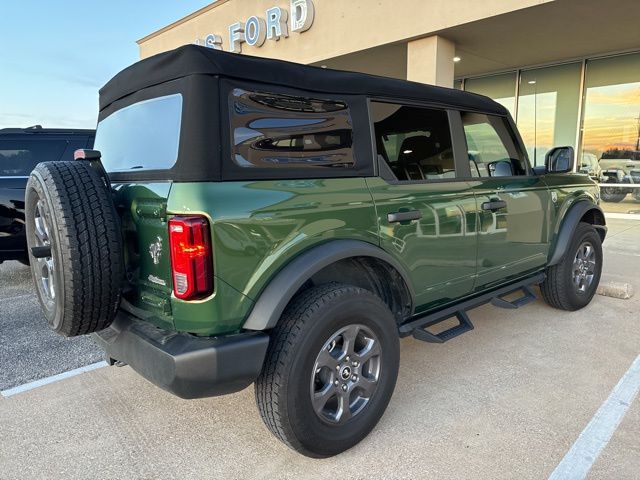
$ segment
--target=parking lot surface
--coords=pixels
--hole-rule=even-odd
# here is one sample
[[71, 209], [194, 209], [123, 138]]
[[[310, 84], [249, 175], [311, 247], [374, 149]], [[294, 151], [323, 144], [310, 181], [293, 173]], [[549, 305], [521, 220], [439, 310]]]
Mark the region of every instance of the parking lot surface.
[[632, 195], [627, 195], [622, 201], [617, 203], [609, 202], [601, 202], [601, 207], [605, 212], [610, 213], [617, 213], [636, 214], [640, 213], [640, 201], [636, 200]]
[[[626, 300], [597, 296], [585, 310], [570, 313], [554, 310], [539, 301], [512, 312], [487, 305], [469, 313], [476, 329], [443, 345], [426, 344], [409, 338], [402, 340], [401, 365], [397, 386], [387, 412], [372, 433], [356, 447], [332, 459], [314, 460], [300, 456], [274, 439], [262, 424], [253, 397], [253, 388], [225, 397], [188, 401], [178, 399], [146, 382], [129, 368], [103, 368], [0, 400], [0, 456], [2, 463], [0, 478], [386, 478], [506, 478], [531, 479], [548, 478], [640, 353], [640, 294]], [[637, 479], [640, 465], [640, 400], [635, 400], [588, 475], [595, 479]], [[610, 233], [605, 244], [605, 281], [633, 282], [637, 292], [640, 284], [640, 221], [610, 220]], [[82, 345], [62, 340], [53, 344], [57, 355], [74, 357], [74, 365], [96, 361], [89, 341]], [[13, 317], [8, 325], [19, 330], [19, 322], [37, 322], [12, 309], [2, 310], [2, 371], [6, 370], [6, 311]], [[37, 344], [16, 349], [27, 359], [19, 363], [25, 367], [50, 347]], [[75, 358], [73, 348], [87, 348]], [[35, 302], [31, 315], [37, 317]], [[29, 296], [20, 300], [29, 305]]]
[[101, 360], [102, 354], [89, 337], [82, 337], [67, 339], [52, 332], [48, 327], [35, 294], [29, 267], [12, 261], [0, 264], [0, 390], [5, 390], [35, 380], [63, 372]]

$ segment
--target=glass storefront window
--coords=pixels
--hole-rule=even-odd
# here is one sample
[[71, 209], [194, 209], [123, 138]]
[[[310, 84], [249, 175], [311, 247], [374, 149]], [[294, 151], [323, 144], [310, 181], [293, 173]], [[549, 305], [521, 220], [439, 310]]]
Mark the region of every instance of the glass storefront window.
[[[532, 164], [542, 165], [547, 151], [554, 146], [573, 146], [577, 152], [576, 170], [601, 183], [640, 184], [640, 52], [587, 59], [584, 82], [581, 88], [582, 61], [539, 68], [520, 69], [516, 72], [456, 80], [456, 89], [463, 85], [465, 90], [489, 96], [506, 107], [516, 120]], [[640, 188], [609, 187], [604, 184], [601, 189], [602, 207], [607, 212], [640, 214]], [[518, 99], [514, 98], [516, 80], [518, 83]], [[582, 96], [582, 119], [578, 118]]]
[[516, 72], [509, 72], [511, 73], [502, 74], [479, 78], [470, 78], [465, 81], [465, 90], [487, 96], [493, 99], [508, 109], [514, 119], [515, 117], [515, 98]]
[[520, 77], [517, 124], [528, 152], [531, 163], [535, 165], [543, 165], [545, 155], [549, 149], [555, 146], [571, 146], [576, 147], [576, 143], [580, 90], [581, 63], [567, 64], [522, 71]]
[[[640, 53], [588, 60], [585, 81], [583, 128], [581, 152], [582, 156], [597, 159], [602, 183], [633, 183], [640, 182]], [[630, 213], [640, 213], [640, 189], [617, 189], [613, 187], [603, 187], [601, 193], [604, 211]]]

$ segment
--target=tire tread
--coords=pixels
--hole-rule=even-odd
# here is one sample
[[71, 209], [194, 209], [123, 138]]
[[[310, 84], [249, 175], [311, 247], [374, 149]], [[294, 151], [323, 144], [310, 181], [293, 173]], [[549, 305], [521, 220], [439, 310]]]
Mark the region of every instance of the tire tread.
[[[572, 288], [570, 279], [571, 273], [571, 260], [565, 257], [557, 264], [546, 268], [546, 280], [540, 284], [541, 293], [546, 303], [554, 308], [569, 311], [574, 311], [583, 307], [573, 302], [569, 289]], [[573, 251], [573, 246], [587, 234], [593, 232], [595, 237], [599, 238], [597, 233], [590, 223], [580, 222], [574, 234], [569, 251]], [[599, 280], [599, 276], [596, 280]]]
[[255, 384], [255, 392], [256, 402], [261, 416], [265, 424], [274, 435], [292, 449], [315, 457], [314, 452], [309, 452], [296, 437], [290, 422], [294, 420], [286, 416], [285, 400], [287, 375], [291, 365], [294, 346], [300, 341], [306, 330], [305, 326], [314, 319], [315, 314], [327, 305], [344, 296], [352, 297], [365, 295], [370, 296], [382, 304], [381, 300], [371, 292], [355, 286], [331, 282], [304, 291], [296, 297], [292, 301], [285, 310], [279, 322], [272, 332], [271, 343], [262, 371]]
[[119, 218], [110, 192], [95, 169], [83, 162], [77, 161], [43, 162], [36, 167], [36, 178], [41, 179], [52, 203], [51, 215], [55, 216], [64, 283], [56, 288], [62, 288], [64, 301], [59, 333], [68, 336], [77, 336], [101, 330], [109, 326], [113, 320], [119, 304], [124, 270], [122, 253], [123, 249]]

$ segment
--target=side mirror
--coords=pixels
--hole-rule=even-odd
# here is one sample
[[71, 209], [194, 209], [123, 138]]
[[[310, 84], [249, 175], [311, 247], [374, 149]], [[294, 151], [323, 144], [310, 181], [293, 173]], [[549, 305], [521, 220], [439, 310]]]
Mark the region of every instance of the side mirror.
[[545, 156], [545, 165], [547, 173], [565, 173], [573, 170], [574, 158], [574, 149], [570, 146], [564, 146], [562, 147], [555, 147], [548, 151]]
[[498, 160], [488, 164], [489, 173], [491, 177], [506, 177], [514, 175], [513, 171], [513, 167], [510, 161], [504, 160]]

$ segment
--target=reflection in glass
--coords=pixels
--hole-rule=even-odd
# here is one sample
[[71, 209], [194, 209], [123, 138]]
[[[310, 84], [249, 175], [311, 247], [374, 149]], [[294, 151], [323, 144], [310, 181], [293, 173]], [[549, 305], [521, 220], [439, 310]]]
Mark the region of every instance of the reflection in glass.
[[230, 93], [232, 138], [234, 151], [233, 159], [238, 166], [249, 167], [275, 168], [289, 166], [306, 167], [351, 167], [355, 164], [352, 149], [352, 126], [348, 106], [343, 102], [269, 93], [251, 92], [240, 89], [235, 89]]
[[630, 54], [603, 59], [588, 61], [585, 83], [585, 92], [582, 149], [583, 154], [590, 153], [600, 160], [635, 159], [640, 160], [640, 54]]
[[486, 77], [469, 79], [465, 80], [465, 90], [487, 96], [504, 106], [510, 112], [511, 116], [515, 118], [515, 97], [516, 71], [504, 74], [496, 75]]
[[[588, 61], [585, 82], [582, 146], [582, 157], [596, 158], [598, 162], [597, 172], [601, 183], [640, 183], [640, 54], [628, 54], [619, 56]], [[601, 187], [602, 206], [606, 212], [639, 213], [640, 189], [627, 189], [612, 187]]]
[[0, 177], [5, 176], [28, 176], [38, 163], [57, 160], [61, 157], [67, 146], [67, 142], [63, 140], [44, 141], [42, 140], [0, 140]]
[[183, 99], [181, 94], [172, 94], [135, 103], [111, 114], [98, 123], [94, 147], [102, 153], [102, 162], [107, 172], [119, 172], [131, 170], [160, 170], [173, 168], [177, 160], [181, 128]]
[[526, 175], [526, 165], [517, 148], [510, 134], [510, 130], [503, 117], [467, 112], [462, 112], [462, 121], [467, 145], [470, 168], [472, 177], [507, 176]]
[[521, 72], [519, 89], [517, 125], [526, 147], [532, 164], [537, 165], [543, 165], [545, 156], [548, 150], [555, 146], [571, 146], [575, 147], [579, 104], [581, 63], [576, 63], [529, 70]]

